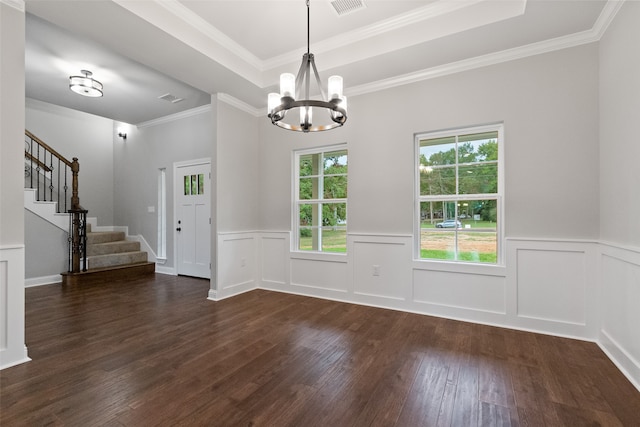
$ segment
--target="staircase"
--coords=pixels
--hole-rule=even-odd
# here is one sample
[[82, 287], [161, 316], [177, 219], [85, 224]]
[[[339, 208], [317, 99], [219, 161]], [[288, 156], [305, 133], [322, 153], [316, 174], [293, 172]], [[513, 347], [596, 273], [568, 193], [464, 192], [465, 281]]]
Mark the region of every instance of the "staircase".
[[[155, 262], [148, 262], [147, 253], [140, 250], [140, 242], [127, 239], [124, 231], [103, 231], [106, 227], [100, 227], [101, 231], [92, 232], [91, 226], [86, 217], [87, 211], [80, 206], [78, 192], [78, 179], [79, 165], [77, 157], [69, 161], [29, 131], [25, 129], [25, 208], [59, 228], [69, 233], [71, 259], [69, 263], [69, 272], [61, 273], [63, 285], [91, 284], [114, 280], [131, 279], [141, 275], [151, 274], [155, 272]], [[81, 271], [80, 262], [83, 255], [82, 247], [86, 247], [86, 271]], [[86, 245], [83, 244], [86, 231]]]
[[75, 273], [62, 273], [63, 284], [67, 285], [88, 284], [94, 284], [113, 280], [130, 279], [142, 275], [155, 273], [155, 263], [147, 261], [147, 253], [140, 250], [140, 242], [127, 240], [124, 231], [91, 231], [91, 224], [87, 224], [87, 271]]

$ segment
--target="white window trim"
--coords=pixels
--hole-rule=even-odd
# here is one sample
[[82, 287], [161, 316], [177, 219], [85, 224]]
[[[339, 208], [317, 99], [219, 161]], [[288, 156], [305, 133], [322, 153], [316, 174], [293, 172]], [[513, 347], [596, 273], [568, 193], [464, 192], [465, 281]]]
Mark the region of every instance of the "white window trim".
[[[307, 255], [314, 257], [318, 256], [331, 258], [338, 257], [342, 258], [347, 256], [348, 250], [344, 253], [316, 251], [299, 250], [299, 218], [297, 208], [298, 203], [300, 178], [299, 173], [299, 157], [308, 154], [313, 154], [331, 152], [341, 150], [348, 150], [347, 142], [337, 144], [329, 145], [306, 149], [292, 151], [292, 164], [293, 172], [291, 214], [292, 221], [291, 252], [303, 257]], [[349, 215], [348, 200], [348, 195], [347, 198], [335, 199], [331, 199], [331, 203], [343, 203], [347, 204], [347, 228]], [[321, 199], [309, 199], [308, 202], [319, 202]], [[349, 174], [347, 173], [347, 181]]]
[[[466, 127], [459, 127], [428, 132], [414, 133], [414, 261], [421, 263], [439, 265], [443, 264], [452, 265], [462, 264], [483, 267], [505, 267], [504, 214], [504, 184], [505, 180], [504, 167], [504, 126], [502, 122]], [[456, 260], [449, 260], [427, 259], [421, 258], [420, 238], [421, 234], [420, 223], [420, 204], [421, 200], [420, 191], [420, 175], [418, 166], [420, 155], [420, 140], [431, 139], [454, 135], [481, 133], [498, 131], [498, 189], [496, 194], [489, 197], [497, 199], [498, 210], [497, 214], [498, 222], [496, 231], [497, 251], [497, 259], [495, 264], [490, 264]], [[439, 200], [468, 199], [486, 199], [489, 195], [457, 195], [438, 195]]]

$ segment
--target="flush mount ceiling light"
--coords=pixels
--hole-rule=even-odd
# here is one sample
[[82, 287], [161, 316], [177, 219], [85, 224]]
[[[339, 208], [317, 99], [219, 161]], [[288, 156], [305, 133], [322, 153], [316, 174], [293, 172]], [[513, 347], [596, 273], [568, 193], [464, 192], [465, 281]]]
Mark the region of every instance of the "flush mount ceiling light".
[[99, 97], [103, 96], [103, 85], [98, 81], [92, 78], [92, 72], [85, 70], [81, 70], [82, 76], [70, 76], [69, 81], [69, 88], [74, 92], [84, 96], [93, 97]]
[[[303, 56], [302, 63], [296, 77], [290, 73], [285, 73], [280, 76], [280, 93], [269, 93], [268, 98], [268, 116], [274, 125], [286, 129], [305, 133], [329, 130], [342, 126], [347, 121], [347, 98], [342, 94], [343, 88], [343, 81], [341, 76], [331, 76], [328, 80], [328, 97], [322, 86], [314, 60], [314, 56], [310, 51], [309, 22], [310, 11], [309, 0], [306, 0], [307, 12], [307, 51]], [[309, 93], [311, 82], [311, 70], [313, 70], [316, 84], [321, 93], [322, 100], [309, 99]], [[299, 110], [299, 121], [296, 123], [296, 114], [291, 114], [288, 121], [284, 121], [290, 110]], [[312, 124], [314, 106], [320, 114], [316, 113], [316, 119], [320, 118], [319, 124]], [[303, 92], [304, 98], [300, 99]]]

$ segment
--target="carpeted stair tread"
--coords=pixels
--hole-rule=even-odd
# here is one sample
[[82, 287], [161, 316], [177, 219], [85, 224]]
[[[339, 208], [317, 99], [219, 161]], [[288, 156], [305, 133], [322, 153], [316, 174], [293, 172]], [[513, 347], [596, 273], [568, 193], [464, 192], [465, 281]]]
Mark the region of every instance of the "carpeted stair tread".
[[87, 257], [93, 256], [112, 254], [126, 252], [135, 252], [140, 251], [140, 242], [135, 241], [123, 240], [119, 240], [121, 241], [116, 241], [101, 243], [87, 245]]
[[147, 252], [136, 251], [134, 252], [125, 252], [110, 254], [91, 256], [87, 256], [87, 261], [88, 269], [102, 268], [106, 267], [147, 262]]
[[111, 242], [116, 241], [120, 241], [125, 240], [125, 233], [121, 231], [109, 231], [105, 232], [87, 232], [87, 245]]

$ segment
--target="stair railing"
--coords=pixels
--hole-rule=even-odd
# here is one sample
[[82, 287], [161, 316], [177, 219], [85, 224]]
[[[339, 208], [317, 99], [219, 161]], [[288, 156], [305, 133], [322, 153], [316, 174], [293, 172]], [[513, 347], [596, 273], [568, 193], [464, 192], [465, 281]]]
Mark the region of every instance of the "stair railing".
[[[69, 233], [68, 241], [69, 245], [69, 273], [75, 273], [87, 270], [86, 261], [86, 224], [87, 210], [83, 209], [79, 202], [78, 183], [79, 166], [78, 159], [74, 157], [71, 162], [29, 131], [25, 129], [25, 187], [36, 189], [36, 201], [42, 201], [57, 202], [57, 213], [65, 212], [70, 214]], [[69, 182], [71, 182], [71, 194], [69, 198]]]
[[[57, 202], [57, 213], [66, 212], [70, 209], [75, 209], [79, 208], [78, 187], [78, 176], [79, 168], [78, 159], [74, 157], [71, 162], [29, 131], [25, 129], [25, 188], [36, 189], [36, 201], [42, 201]], [[69, 197], [69, 184], [71, 184], [71, 194]]]

